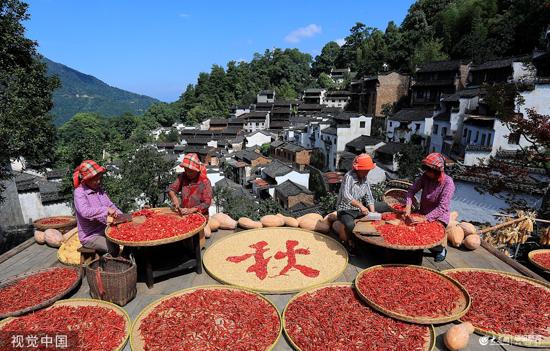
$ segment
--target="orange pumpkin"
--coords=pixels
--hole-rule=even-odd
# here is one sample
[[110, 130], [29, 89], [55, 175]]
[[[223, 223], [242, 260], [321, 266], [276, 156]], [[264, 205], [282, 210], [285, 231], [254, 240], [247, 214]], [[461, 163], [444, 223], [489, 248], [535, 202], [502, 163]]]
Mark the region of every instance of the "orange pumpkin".
[[453, 246], [455, 247], [459, 247], [462, 243], [464, 239], [464, 233], [463, 229], [459, 226], [453, 226], [451, 227], [447, 227], [446, 231], [447, 235], [448, 242]]
[[480, 247], [481, 243], [481, 239], [479, 235], [477, 234], [471, 234], [473, 235], [469, 235], [464, 239], [463, 244], [467, 249], [471, 250], [475, 250]]
[[470, 335], [473, 331], [473, 326], [468, 322], [457, 325], [452, 326], [445, 334], [443, 339], [446, 346], [450, 351], [458, 351], [467, 348], [469, 341]]
[[273, 215], [265, 215], [267, 216], [263, 216], [260, 220], [261, 224], [265, 227], [280, 227], [285, 225], [285, 220], [281, 216]]
[[212, 216], [212, 218], [218, 221], [220, 225], [219, 228], [228, 230], [232, 230], [236, 228], [237, 224], [237, 221], [233, 220], [229, 215], [222, 213], [217, 213]]
[[217, 231], [220, 227], [220, 223], [217, 219], [213, 218], [210, 218], [208, 222], [208, 224], [210, 228], [211, 231]]
[[459, 225], [463, 230], [466, 237], [470, 235], [478, 233], [476, 227], [472, 224], [467, 222], [461, 222]]
[[241, 217], [240, 219], [239, 217], [238, 223], [239, 227], [246, 229], [255, 229], [262, 228], [263, 226], [261, 222], [255, 221], [251, 219], [245, 217]]

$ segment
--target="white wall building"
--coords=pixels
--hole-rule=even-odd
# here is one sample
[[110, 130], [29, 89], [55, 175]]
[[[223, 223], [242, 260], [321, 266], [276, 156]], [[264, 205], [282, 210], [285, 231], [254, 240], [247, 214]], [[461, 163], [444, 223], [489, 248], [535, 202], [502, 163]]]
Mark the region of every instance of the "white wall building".
[[433, 111], [431, 110], [415, 108], [406, 108], [399, 111], [392, 116], [388, 117], [386, 129], [387, 133], [387, 139], [390, 141], [405, 143], [410, 142], [413, 135], [416, 135], [424, 140], [431, 135], [433, 120]]
[[275, 92], [272, 90], [264, 90], [257, 94], [257, 103], [274, 103], [275, 101]]
[[261, 131], [257, 131], [249, 134], [245, 137], [245, 143], [246, 147], [261, 146], [267, 143], [271, 143], [271, 136], [269, 133]]

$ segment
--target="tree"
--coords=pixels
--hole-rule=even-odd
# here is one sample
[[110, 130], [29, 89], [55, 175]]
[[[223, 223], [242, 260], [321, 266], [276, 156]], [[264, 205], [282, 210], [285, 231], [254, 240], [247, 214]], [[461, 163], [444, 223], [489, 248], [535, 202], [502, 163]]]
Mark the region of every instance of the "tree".
[[321, 207], [321, 211], [323, 215], [325, 215], [334, 211], [335, 211], [337, 202], [337, 194], [331, 193], [330, 192], [320, 198], [319, 202]]
[[332, 68], [335, 68], [336, 58], [337, 60], [340, 50], [340, 46], [334, 41], [330, 41], [321, 49], [321, 54], [316, 56], [311, 68], [311, 73], [314, 77], [318, 77], [322, 73], [330, 73]]
[[279, 213], [284, 214], [285, 214], [285, 212], [281, 205], [276, 201], [274, 199], [268, 198], [269, 199], [260, 200], [258, 208], [258, 215], [261, 219], [262, 216], [269, 215], [274, 215]]
[[411, 70], [414, 70], [414, 68], [427, 62], [445, 60], [450, 59], [448, 55], [442, 51], [443, 46], [440, 40], [431, 39], [426, 41], [421, 42], [419, 46], [415, 52], [411, 61]]
[[[55, 141], [55, 128], [52, 122], [52, 117], [48, 113], [53, 106], [52, 101], [52, 93], [59, 85], [58, 79], [54, 77], [47, 77], [46, 68], [36, 50], [37, 43], [24, 37], [25, 29], [21, 23], [29, 18], [27, 11], [28, 5], [18, 0], [0, 0], [0, 72], [0, 181], [11, 178], [10, 160], [21, 158], [38, 165], [43, 166], [50, 160]], [[4, 189], [0, 184], [0, 195]], [[0, 202], [4, 199], [0, 196]]]
[[400, 178], [412, 180], [418, 175], [422, 160], [424, 156], [424, 151], [422, 147], [418, 145], [405, 144], [403, 148], [399, 153], [397, 157], [398, 167], [397, 173]]
[[336, 85], [333, 79], [327, 74], [323, 72], [324, 73], [320, 73], [317, 79], [317, 86], [324, 89], [331, 90], [335, 89]]
[[257, 202], [253, 201], [243, 201], [242, 197], [236, 195], [234, 190], [224, 187], [220, 188], [214, 188], [214, 201], [218, 210], [219, 211], [223, 210], [223, 212], [236, 220], [241, 217], [246, 217], [255, 220], [259, 219]]

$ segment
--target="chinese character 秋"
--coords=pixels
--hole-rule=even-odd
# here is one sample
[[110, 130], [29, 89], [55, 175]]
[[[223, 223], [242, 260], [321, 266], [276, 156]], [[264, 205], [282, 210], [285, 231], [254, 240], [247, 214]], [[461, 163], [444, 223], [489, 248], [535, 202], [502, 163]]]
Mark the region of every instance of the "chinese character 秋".
[[286, 252], [279, 251], [273, 256], [278, 260], [282, 259], [286, 257], [287, 259], [287, 264], [279, 273], [279, 275], [286, 275], [292, 268], [296, 268], [298, 270], [304, 275], [311, 278], [317, 277], [319, 275], [319, 271], [313, 268], [303, 265], [297, 264], [296, 255], [309, 255], [310, 253], [309, 249], [299, 248], [295, 249], [299, 244], [299, 242], [294, 240], [286, 240]]
[[267, 265], [272, 256], [265, 258], [264, 255], [270, 249], [266, 249], [268, 243], [264, 241], [261, 241], [256, 243], [249, 246], [251, 248], [255, 249], [255, 253], [250, 253], [239, 256], [231, 256], [226, 258], [227, 261], [235, 263], [239, 263], [253, 257], [255, 261], [255, 263], [248, 267], [247, 272], [254, 272], [258, 278], [262, 280], [266, 278], [267, 274]]

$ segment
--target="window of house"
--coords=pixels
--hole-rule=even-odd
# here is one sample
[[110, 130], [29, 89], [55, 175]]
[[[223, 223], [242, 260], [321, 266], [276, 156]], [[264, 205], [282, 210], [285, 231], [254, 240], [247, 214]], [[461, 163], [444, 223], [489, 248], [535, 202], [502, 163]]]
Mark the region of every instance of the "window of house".
[[486, 138], [486, 134], [484, 132], [481, 136], [481, 145], [485, 145]]
[[336, 167], [336, 159], [334, 159], [333, 162], [334, 167]]
[[490, 146], [491, 144], [492, 133], [491, 135], [489, 132], [487, 139], [487, 146]]
[[365, 126], [366, 122], [362, 121], [361, 123], [360, 121], [360, 128], [365, 128]]
[[471, 130], [468, 130], [467, 141], [468, 145], [469, 144], [471, 140], [471, 136], [472, 132]]
[[463, 138], [466, 138], [467, 136], [468, 129], [466, 127], [463, 132]]
[[447, 127], [443, 127], [442, 130], [441, 136], [442, 135], [444, 138], [447, 134]]
[[433, 130], [433, 134], [436, 135], [437, 135], [439, 127], [439, 125], [435, 124], [434, 123]]
[[390, 120], [389, 125], [391, 128], [392, 126], [392, 122]]
[[510, 133], [510, 135], [508, 137], [508, 144], [517, 145], [519, 145], [520, 138], [520, 134], [518, 133]]
[[419, 99], [425, 98], [424, 97], [425, 94], [423, 90], [418, 90], [416, 93], [416, 97]]
[[474, 143], [477, 143], [478, 141], [479, 135], [479, 131], [476, 131], [476, 135], [474, 141]]
[[420, 128], [420, 123], [415, 123], [415, 129], [417, 132]]

